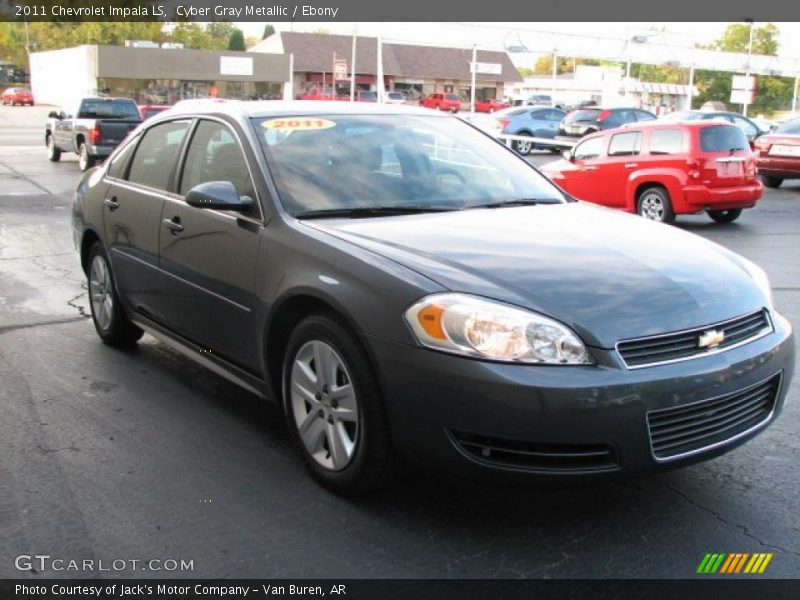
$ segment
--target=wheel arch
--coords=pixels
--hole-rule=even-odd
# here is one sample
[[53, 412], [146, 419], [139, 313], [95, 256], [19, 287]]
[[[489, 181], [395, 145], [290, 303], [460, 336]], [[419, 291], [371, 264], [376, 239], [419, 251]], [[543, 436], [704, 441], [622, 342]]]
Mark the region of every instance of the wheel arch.
[[682, 186], [680, 181], [675, 175], [659, 172], [657, 175], [653, 174], [645, 174], [633, 179], [629, 183], [629, 192], [626, 196], [626, 209], [630, 212], [636, 212], [638, 200], [639, 196], [646, 188], [657, 187], [666, 191], [673, 209], [676, 213], [684, 209]]
[[87, 228], [82, 235], [80, 246], [80, 260], [83, 271], [86, 272], [88, 265], [89, 254], [93, 245], [97, 242], [101, 242], [101, 239], [98, 233], [92, 228]]
[[269, 393], [282, 405], [283, 396], [282, 383], [283, 360], [291, 333], [300, 321], [313, 314], [322, 314], [334, 319], [353, 332], [372, 363], [375, 375], [382, 387], [382, 383], [379, 371], [374, 369], [375, 361], [369, 346], [365, 343], [360, 329], [352, 316], [332, 297], [320, 294], [318, 290], [299, 289], [285, 294], [277, 300], [270, 311], [265, 323], [262, 349], [265, 379]]

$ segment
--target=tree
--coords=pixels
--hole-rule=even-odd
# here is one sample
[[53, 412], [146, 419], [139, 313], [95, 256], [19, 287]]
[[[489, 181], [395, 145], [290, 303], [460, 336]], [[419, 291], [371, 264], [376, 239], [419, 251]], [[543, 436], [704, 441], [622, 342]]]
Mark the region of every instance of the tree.
[[263, 34], [261, 39], [266, 39], [274, 34], [275, 32], [274, 26], [270, 24], [266, 24], [264, 30]]
[[[755, 99], [751, 107], [751, 112], [770, 114], [791, 101], [793, 80], [781, 77], [757, 76]], [[715, 71], [697, 71], [696, 80], [699, 93], [694, 99], [693, 106], [698, 107], [708, 100], [715, 100], [729, 104], [733, 74], [729, 72]], [[749, 44], [750, 24], [739, 23], [729, 25], [721, 37], [710, 44], [702, 47], [721, 51], [747, 53]], [[753, 54], [758, 54], [774, 56], [779, 51], [778, 28], [773, 24], [769, 23], [753, 29]]]
[[[736, 23], [728, 26], [720, 38], [705, 47], [728, 52], [747, 52], [749, 44], [750, 24], [744, 23]], [[770, 23], [759, 27], [754, 27], [753, 44], [752, 50], [754, 54], [759, 54], [772, 56], [777, 55], [779, 44], [778, 40], [779, 30], [774, 24]]]
[[[518, 70], [523, 77], [536, 76], [546, 76], [552, 74], [553, 55], [550, 54], [539, 57], [533, 67], [534, 68], [523, 67]], [[558, 56], [556, 62], [556, 74], [573, 73], [577, 65], [599, 65], [600, 61], [592, 59], [575, 58], [564, 56]]]
[[229, 37], [228, 44], [228, 50], [235, 51], [246, 51], [246, 46], [243, 32], [239, 29], [235, 28], [231, 33]]

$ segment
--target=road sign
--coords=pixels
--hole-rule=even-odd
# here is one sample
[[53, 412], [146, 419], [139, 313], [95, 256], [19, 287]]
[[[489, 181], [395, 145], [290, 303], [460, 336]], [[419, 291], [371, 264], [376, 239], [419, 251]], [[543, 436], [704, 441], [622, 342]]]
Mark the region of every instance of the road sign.
[[335, 59], [333, 67], [334, 80], [341, 80], [348, 79], [347, 61], [343, 59]]
[[486, 63], [476, 62], [471, 64], [471, 72], [476, 73], [498, 75], [502, 75], [502, 65], [498, 63]]
[[755, 76], [742, 76], [734, 75], [732, 81], [732, 90], [746, 90], [751, 91], [755, 90]]
[[730, 103], [735, 104], [751, 104], [754, 102], [754, 98], [755, 94], [754, 90], [733, 89], [731, 92]]

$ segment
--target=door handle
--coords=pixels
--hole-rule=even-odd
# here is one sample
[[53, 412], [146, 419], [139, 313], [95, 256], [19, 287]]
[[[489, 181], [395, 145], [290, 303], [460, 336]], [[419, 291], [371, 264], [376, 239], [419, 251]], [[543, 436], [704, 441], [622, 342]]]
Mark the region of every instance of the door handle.
[[627, 163], [623, 166], [628, 169], [632, 169], [638, 167], [638, 163]]
[[117, 200], [116, 196], [112, 196], [114, 197], [104, 199], [104, 204], [112, 211], [116, 210], [120, 205], [118, 201]]
[[596, 171], [598, 167], [594, 166], [585, 166], [581, 168], [583, 169], [581, 170], [590, 171]]
[[169, 230], [175, 235], [181, 232], [185, 229], [184, 228], [180, 221], [180, 218], [176, 216], [172, 220], [168, 219], [164, 219], [164, 223]]

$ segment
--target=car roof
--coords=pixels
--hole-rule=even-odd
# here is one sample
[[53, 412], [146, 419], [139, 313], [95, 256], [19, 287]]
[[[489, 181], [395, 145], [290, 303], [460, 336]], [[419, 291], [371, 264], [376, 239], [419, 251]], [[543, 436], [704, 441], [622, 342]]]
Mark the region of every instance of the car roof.
[[618, 128], [606, 130], [605, 133], [612, 132], [619, 130], [629, 131], [637, 128], [660, 129], [673, 129], [677, 126], [693, 129], [698, 129], [713, 126], [723, 125], [724, 126], [735, 127], [737, 126], [727, 121], [711, 119], [705, 120], [652, 120], [627, 123]]
[[279, 100], [249, 101], [202, 99], [204, 100], [187, 100], [178, 102], [168, 111], [171, 115], [180, 114], [224, 114], [241, 118], [257, 118], [293, 115], [362, 115], [399, 114], [431, 116], [434, 112], [426, 108], [396, 104], [388, 105], [377, 103], [352, 103], [348, 101], [323, 101], [303, 100], [283, 101]]

